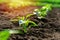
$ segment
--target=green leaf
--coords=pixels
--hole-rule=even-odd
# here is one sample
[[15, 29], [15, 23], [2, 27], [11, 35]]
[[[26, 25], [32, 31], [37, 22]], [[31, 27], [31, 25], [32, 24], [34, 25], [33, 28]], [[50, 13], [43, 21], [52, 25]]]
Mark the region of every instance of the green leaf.
[[29, 26], [36, 26], [38, 25], [34, 22], [32, 21], [28, 21], [32, 24]]
[[35, 14], [29, 14], [26, 16], [26, 20], [27, 19], [31, 16]]
[[0, 40], [8, 40], [8, 39], [10, 35], [10, 34], [8, 30], [2, 30], [4, 31], [0, 31]]
[[25, 24], [20, 25], [23, 27], [23, 30], [26, 34], [27, 32], [27, 25]]
[[49, 10], [50, 11], [52, 9], [51, 5], [47, 4], [46, 5], [41, 8], [42, 9], [37, 9], [35, 12], [36, 16], [40, 17], [38, 18], [42, 18], [46, 17], [46, 16]]

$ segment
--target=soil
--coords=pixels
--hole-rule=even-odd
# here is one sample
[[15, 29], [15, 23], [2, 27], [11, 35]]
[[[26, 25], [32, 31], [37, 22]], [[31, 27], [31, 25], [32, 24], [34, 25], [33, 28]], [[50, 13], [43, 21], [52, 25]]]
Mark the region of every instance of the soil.
[[[49, 11], [47, 16], [45, 17], [47, 18], [42, 19], [38, 19], [37, 16], [33, 15], [34, 16], [29, 17], [29, 19], [37, 23], [38, 25], [38, 26], [30, 28], [27, 33], [23, 34], [24, 35], [19, 34], [15, 34], [11, 35], [9, 39], [7, 40], [60, 40], [60, 9], [58, 8], [53, 8], [53, 10]], [[19, 29], [19, 27], [17, 27], [18, 25], [17, 23], [16, 25], [9, 21], [9, 18], [8, 18], [4, 15], [0, 13], [0, 30], [7, 29]]]

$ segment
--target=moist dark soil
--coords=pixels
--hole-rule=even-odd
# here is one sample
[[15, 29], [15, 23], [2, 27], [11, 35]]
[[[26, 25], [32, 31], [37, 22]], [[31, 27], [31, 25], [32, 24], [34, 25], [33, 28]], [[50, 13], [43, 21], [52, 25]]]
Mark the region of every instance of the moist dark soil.
[[[38, 24], [38, 26], [30, 28], [27, 33], [23, 34], [15, 34], [11, 35], [9, 39], [7, 40], [60, 40], [60, 9], [58, 8], [53, 8], [53, 10], [49, 11], [47, 16], [45, 16], [47, 17], [43, 19], [42, 17], [42, 19], [38, 19], [36, 15], [34, 15], [30, 17], [28, 18], [33, 21], [37, 24]], [[4, 15], [0, 13], [0, 30], [7, 29], [19, 29], [18, 24], [17, 22], [16, 25], [9, 21], [9, 18], [8, 18]]]

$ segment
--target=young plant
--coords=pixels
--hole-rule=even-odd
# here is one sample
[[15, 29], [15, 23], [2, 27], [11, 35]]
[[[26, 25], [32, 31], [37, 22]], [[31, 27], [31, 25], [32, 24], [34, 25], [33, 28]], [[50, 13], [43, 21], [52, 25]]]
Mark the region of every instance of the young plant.
[[39, 17], [37, 18], [45, 18], [47, 14], [47, 12], [51, 10], [51, 8], [52, 10], [51, 5], [48, 5], [48, 4], [44, 6], [40, 9], [35, 9], [34, 12], [35, 15]]
[[[35, 22], [31, 21], [28, 19], [24, 17], [22, 17], [20, 21], [19, 19], [19, 26], [23, 27], [24, 32], [26, 33], [28, 28], [31, 28], [33, 26], [37, 26], [37, 24]], [[28, 24], [31, 23], [31, 25]], [[29, 25], [29, 26], [28, 27], [28, 25]]]
[[[32, 26], [36, 26], [38, 25], [34, 22], [29, 20], [28, 17], [30, 16], [25, 16], [27, 17], [16, 17], [19, 19], [12, 19], [11, 21], [13, 22], [18, 21], [19, 22], [19, 26], [23, 28], [21, 29], [26, 33], [28, 28], [31, 28]], [[31, 25], [29, 25], [30, 22]]]

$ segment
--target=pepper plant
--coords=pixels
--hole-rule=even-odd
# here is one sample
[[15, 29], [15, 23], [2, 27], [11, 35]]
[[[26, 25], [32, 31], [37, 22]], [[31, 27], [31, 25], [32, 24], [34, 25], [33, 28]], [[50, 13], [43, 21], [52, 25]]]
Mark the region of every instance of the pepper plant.
[[[12, 22], [18, 21], [19, 22], [19, 26], [23, 28], [23, 31], [26, 33], [28, 28], [31, 28], [32, 26], [37, 26], [37, 24], [34, 22], [28, 19], [28, 16], [25, 17], [17, 17], [17, 19], [13, 19], [11, 20]], [[29, 25], [29, 23], [32, 25]], [[28, 26], [29, 25], [29, 26]]]
[[36, 9], [34, 10], [34, 14], [39, 18], [45, 18], [49, 10], [50, 11], [52, 9], [51, 5], [48, 4], [44, 6], [40, 9]]

